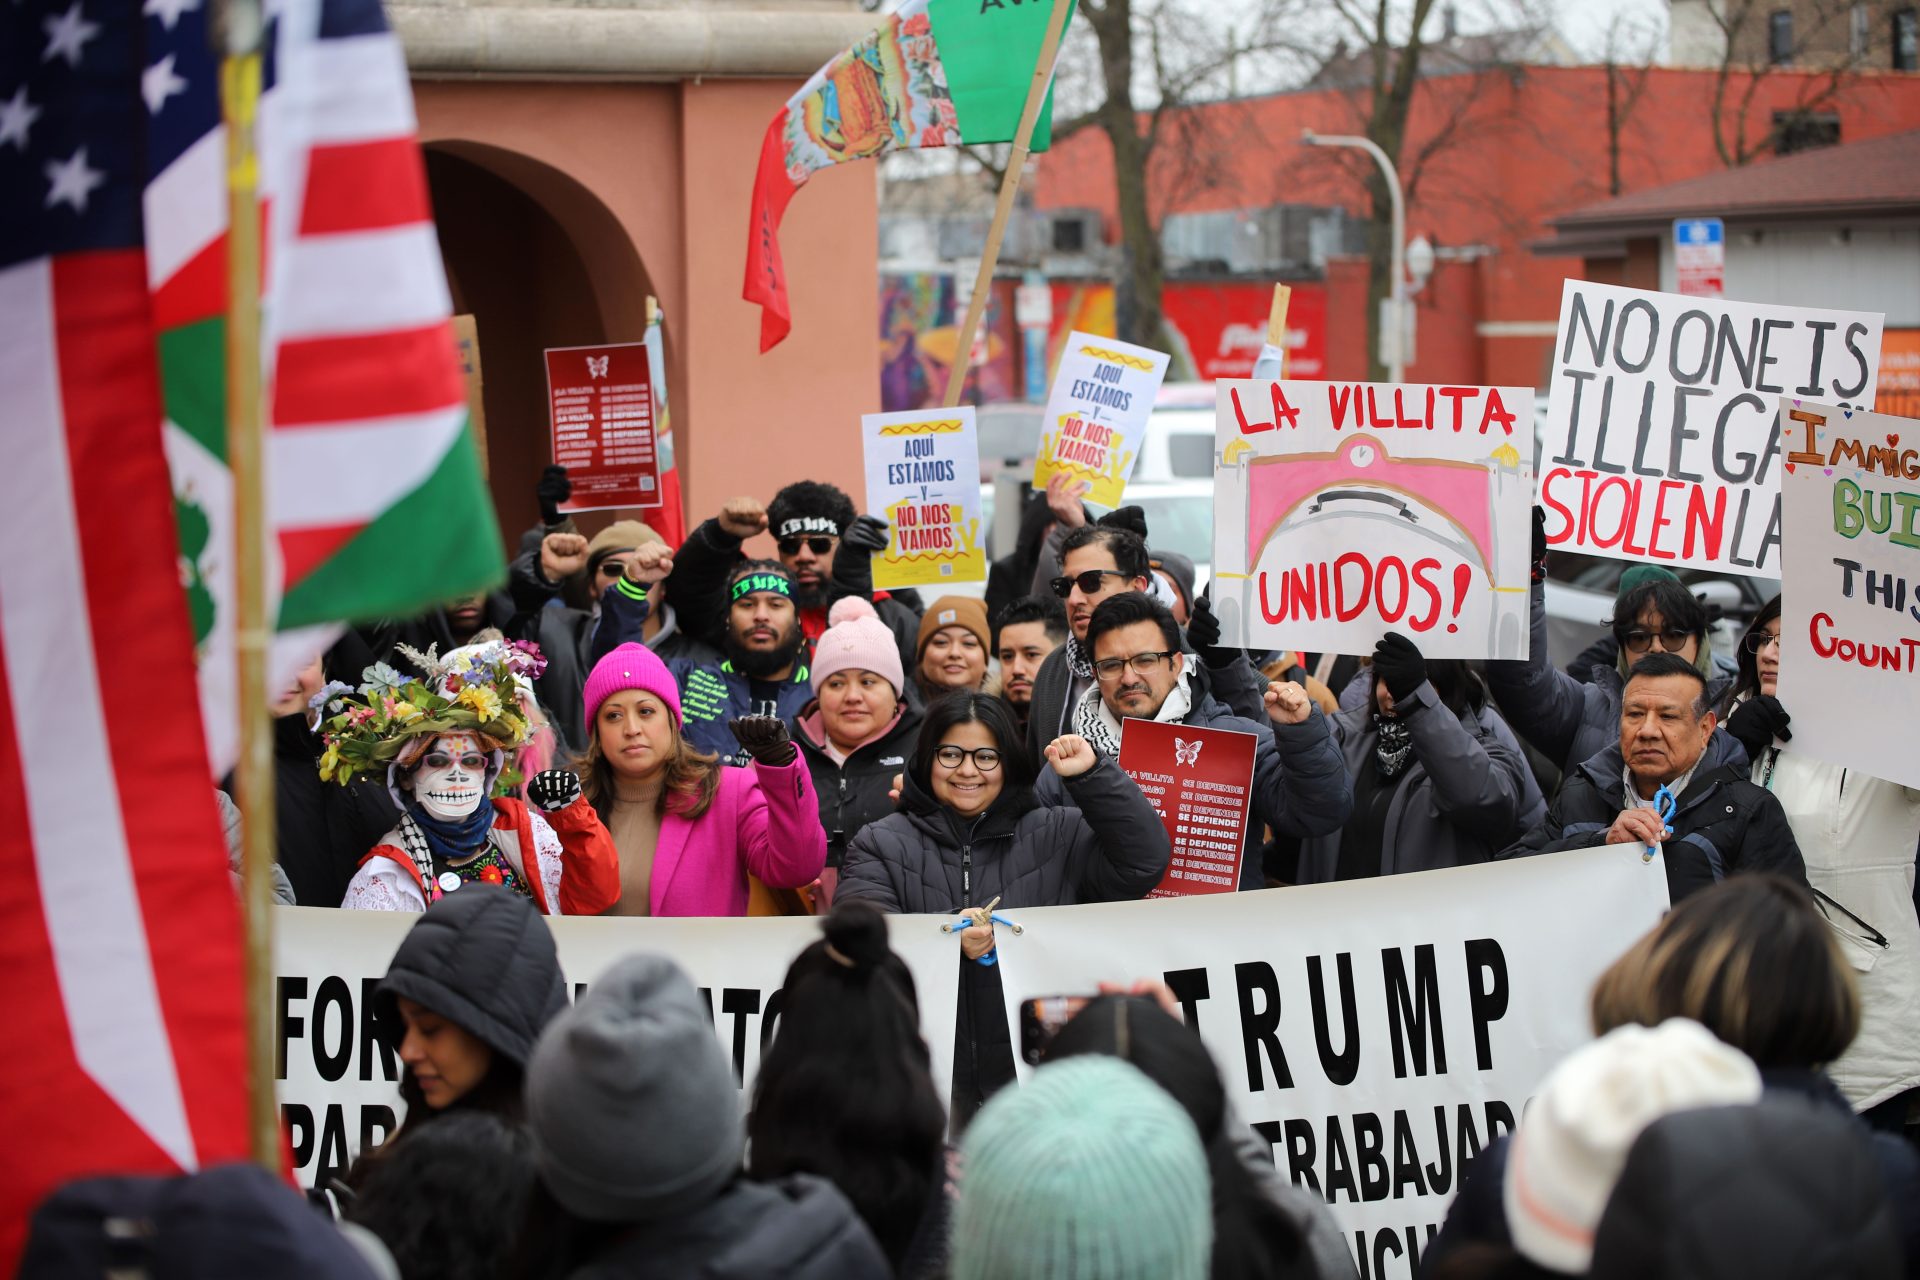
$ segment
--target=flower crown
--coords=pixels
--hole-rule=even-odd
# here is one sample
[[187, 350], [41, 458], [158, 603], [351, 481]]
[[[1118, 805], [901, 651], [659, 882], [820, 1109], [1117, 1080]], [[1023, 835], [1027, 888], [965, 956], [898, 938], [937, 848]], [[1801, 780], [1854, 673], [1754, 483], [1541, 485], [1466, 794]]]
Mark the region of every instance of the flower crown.
[[516, 695], [540, 673], [546, 664], [537, 646], [528, 642], [497, 642], [440, 659], [432, 646], [424, 653], [402, 644], [397, 648], [427, 675], [424, 680], [403, 675], [383, 662], [365, 668], [358, 691], [343, 682], [329, 682], [308, 704], [327, 715], [318, 729], [327, 747], [319, 762], [320, 779], [346, 785], [355, 774], [385, 769], [406, 755], [409, 746], [442, 734], [471, 733], [492, 750], [511, 750], [525, 743], [531, 730]]

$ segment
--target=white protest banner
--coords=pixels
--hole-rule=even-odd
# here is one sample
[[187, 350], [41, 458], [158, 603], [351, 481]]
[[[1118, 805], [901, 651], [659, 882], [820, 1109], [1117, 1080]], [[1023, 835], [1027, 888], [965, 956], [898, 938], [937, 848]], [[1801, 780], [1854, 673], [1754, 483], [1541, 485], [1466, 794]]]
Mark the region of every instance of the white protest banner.
[[1782, 601], [1779, 696], [1792, 717], [1791, 750], [1877, 777], [1920, 788], [1920, 761], [1907, 734], [1920, 708], [1920, 421], [1784, 397], [1779, 402], [1782, 449]]
[[987, 558], [980, 502], [980, 471], [976, 423], [972, 406], [866, 415], [862, 417], [867, 503], [866, 510], [883, 516], [890, 524], [889, 545], [872, 559], [873, 585], [877, 590], [986, 580]]
[[1763, 576], [1779, 573], [1780, 515], [1776, 397], [1787, 395], [1847, 402], [1848, 407], [1870, 408], [1874, 402], [1884, 316], [1857, 312], [1749, 304], [1636, 290], [1570, 280], [1565, 285], [1554, 357], [1549, 412], [1541, 443], [1540, 492], [1550, 547], [1607, 557]]
[[1668, 906], [1667, 876], [1658, 861], [1643, 863], [1639, 846], [1619, 845], [1462, 868], [1258, 892], [1005, 912], [1024, 932], [998, 935], [1002, 983], [1016, 1027], [1018, 1003], [1033, 997], [1092, 994], [1100, 982], [1160, 977], [1172, 988], [1221, 1068], [1231, 1106], [1272, 1148], [1280, 1174], [1325, 1194], [1367, 1277], [1412, 1276], [1457, 1187], [1462, 1166], [1499, 1132], [1508, 1131], [1551, 1066], [1590, 1038], [1587, 996], [1596, 977], [1655, 923]]
[[[372, 996], [400, 942], [420, 914], [280, 907], [275, 918], [278, 1097], [298, 1179], [309, 1187], [341, 1174], [359, 1151], [382, 1140], [402, 1119], [398, 1057], [378, 1040]], [[642, 951], [665, 953], [681, 965], [708, 999], [719, 1040], [732, 1058], [746, 1104], [763, 1048], [774, 1032], [785, 973], [796, 955], [823, 935], [817, 918], [584, 918], [548, 917], [564, 974], [575, 995], [622, 956]], [[956, 1003], [957, 937], [940, 932], [941, 917], [889, 916], [889, 942], [913, 972], [937, 1087], [945, 1100], [949, 1089]]]
[[1084, 500], [1103, 507], [1118, 507], [1137, 457], [1154, 402], [1170, 361], [1168, 354], [1072, 330], [1066, 339], [1043, 418], [1033, 481], [1034, 488], [1043, 490], [1056, 472], [1090, 485]]
[[1226, 644], [1366, 654], [1388, 629], [1408, 634], [1429, 658], [1526, 658], [1532, 483], [1530, 428], [1533, 394], [1525, 388], [1234, 380], [1217, 382], [1213, 596]]

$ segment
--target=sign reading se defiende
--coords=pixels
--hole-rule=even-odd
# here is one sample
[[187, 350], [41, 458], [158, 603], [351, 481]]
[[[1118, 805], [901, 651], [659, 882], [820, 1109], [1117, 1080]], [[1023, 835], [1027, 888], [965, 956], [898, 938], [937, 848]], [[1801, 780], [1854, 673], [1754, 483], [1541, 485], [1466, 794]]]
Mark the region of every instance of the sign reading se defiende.
[[1149, 898], [1235, 892], [1240, 884], [1251, 799], [1251, 785], [1258, 739], [1251, 734], [1131, 718], [1124, 720], [1118, 766], [1132, 778], [1153, 805], [1169, 835], [1173, 851], [1168, 870]]
[[1042, 491], [1056, 472], [1091, 486], [1083, 496], [1088, 503], [1117, 508], [1136, 460], [1156, 397], [1170, 361], [1168, 354], [1073, 330], [1068, 334], [1045, 410], [1032, 487]]
[[1913, 752], [1908, 731], [1920, 713], [1920, 421], [1783, 397], [1778, 405], [1785, 458], [1782, 481], [1782, 601], [1779, 696], [1792, 717], [1790, 750], [1907, 786], [1920, 787], [1920, 757]]
[[1235, 380], [1217, 383], [1213, 599], [1227, 644], [1368, 654], [1388, 629], [1407, 634], [1429, 658], [1518, 659], [1528, 656], [1527, 611], [1532, 483], [1530, 427], [1533, 397], [1529, 388]]
[[545, 350], [554, 464], [567, 468], [573, 496], [559, 510], [570, 512], [627, 507], [658, 507], [663, 504], [650, 361], [646, 342]]
[[1884, 316], [1858, 312], [1751, 304], [1628, 289], [1569, 279], [1563, 295], [1538, 484], [1550, 547], [1602, 556], [1765, 577], [1779, 573], [1781, 530], [1777, 397], [1784, 395], [1844, 402], [1849, 408], [1870, 408], [1874, 402]]
[[871, 559], [874, 588], [883, 589], [984, 581], [988, 571], [980, 498], [980, 471], [976, 423], [972, 406], [867, 415], [862, 420], [868, 510], [889, 521], [889, 544]]
[[1591, 1038], [1587, 996], [1597, 976], [1657, 921], [1668, 905], [1666, 876], [1658, 861], [1643, 863], [1639, 846], [1618, 845], [1460, 868], [1334, 884], [1155, 901], [1007, 911], [1024, 933], [999, 938], [1002, 983], [1011, 1013], [1027, 998], [1092, 993], [1100, 982], [1157, 977], [1172, 989], [1221, 1069], [1232, 1108], [1271, 1149], [1280, 1175], [1325, 1195], [1366, 1276], [1412, 1276], [1459, 1185], [1462, 1167], [1493, 1137], [1511, 1128], [1551, 1066]]

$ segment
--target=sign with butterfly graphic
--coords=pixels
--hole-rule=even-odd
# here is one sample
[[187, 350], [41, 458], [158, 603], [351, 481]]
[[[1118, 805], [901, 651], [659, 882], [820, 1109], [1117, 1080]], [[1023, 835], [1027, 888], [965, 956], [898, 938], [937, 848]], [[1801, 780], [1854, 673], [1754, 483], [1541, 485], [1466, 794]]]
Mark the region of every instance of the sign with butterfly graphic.
[[568, 512], [663, 505], [654, 392], [646, 343], [546, 349], [553, 462], [567, 469], [573, 497], [559, 509]]
[[1173, 845], [1169, 870], [1149, 897], [1173, 897], [1236, 891], [1247, 846], [1251, 783], [1258, 739], [1254, 734], [1127, 718], [1124, 722], [1118, 764], [1138, 785], [1160, 815]]

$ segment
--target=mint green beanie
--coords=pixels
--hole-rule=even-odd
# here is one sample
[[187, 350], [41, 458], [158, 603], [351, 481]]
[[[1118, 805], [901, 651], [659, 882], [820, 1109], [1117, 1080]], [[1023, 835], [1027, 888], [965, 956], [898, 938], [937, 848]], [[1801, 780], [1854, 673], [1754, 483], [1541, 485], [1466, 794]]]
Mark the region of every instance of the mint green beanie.
[[951, 1276], [956, 1280], [1019, 1276], [1042, 1280], [1204, 1280], [1209, 1275], [1212, 1235], [1210, 1174], [1200, 1138], [1188, 1113], [1136, 1068], [1115, 1058], [1090, 1054], [1041, 1067], [1024, 1087], [1005, 1089], [985, 1106], [968, 1129], [963, 1142], [964, 1170], [954, 1219]]

